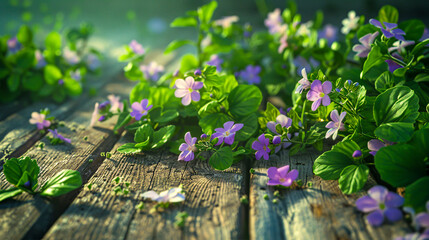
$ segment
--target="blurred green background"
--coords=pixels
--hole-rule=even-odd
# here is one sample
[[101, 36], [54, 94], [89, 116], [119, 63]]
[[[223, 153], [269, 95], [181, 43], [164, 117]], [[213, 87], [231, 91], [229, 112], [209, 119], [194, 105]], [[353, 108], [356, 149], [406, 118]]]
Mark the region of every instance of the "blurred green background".
[[[89, 0], [60, 1], [56, 0], [1, 0], [0, 5], [0, 34], [15, 35], [21, 24], [27, 24], [36, 28], [36, 42], [41, 43], [46, 34], [53, 30], [61, 31], [69, 27], [76, 27], [83, 21], [93, 24], [95, 28], [95, 32], [90, 41], [90, 45], [94, 46], [106, 56], [115, 57], [121, 53], [122, 46], [135, 39], [142, 43], [144, 47], [157, 48], [164, 48], [174, 39], [193, 38], [195, 34], [192, 29], [175, 29], [169, 28], [169, 24], [175, 17], [184, 15], [187, 10], [192, 10], [210, 1], [206, 0]], [[341, 20], [346, 18], [348, 11], [355, 10], [358, 15], [364, 14], [368, 19], [377, 15], [378, 9], [385, 4], [390, 4], [398, 8], [400, 15], [400, 21], [415, 18], [422, 20], [428, 26], [429, 16], [427, 12], [429, 8], [429, 0], [371, 0], [349, 1], [327, 0], [298, 0], [298, 11], [303, 17], [303, 22], [313, 18], [317, 10], [322, 10], [325, 15], [325, 24], [329, 23], [341, 27]], [[219, 0], [219, 6], [214, 18], [231, 15], [236, 15], [240, 17], [240, 23], [251, 23], [255, 29], [263, 28], [263, 20], [268, 12], [277, 7], [283, 9], [286, 5], [287, 0]]]

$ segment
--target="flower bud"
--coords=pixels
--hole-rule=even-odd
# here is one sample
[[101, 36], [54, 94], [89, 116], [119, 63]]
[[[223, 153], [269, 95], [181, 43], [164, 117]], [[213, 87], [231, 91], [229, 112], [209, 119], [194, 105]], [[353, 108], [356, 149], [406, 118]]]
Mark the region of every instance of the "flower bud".
[[352, 157], [354, 158], [358, 158], [362, 156], [362, 152], [359, 150], [357, 150], [353, 152]]
[[204, 139], [208, 137], [207, 135], [203, 133], [200, 137], [202, 139]]
[[106, 116], [103, 115], [99, 117], [101, 118], [98, 119], [99, 122], [101, 122], [106, 120]]
[[201, 70], [199, 69], [198, 69], [194, 71], [194, 75], [198, 76], [202, 74]]

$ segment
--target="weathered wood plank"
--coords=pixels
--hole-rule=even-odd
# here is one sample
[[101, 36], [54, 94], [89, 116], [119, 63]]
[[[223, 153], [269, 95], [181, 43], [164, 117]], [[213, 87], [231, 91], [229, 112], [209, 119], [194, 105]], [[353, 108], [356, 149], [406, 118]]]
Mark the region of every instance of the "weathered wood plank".
[[[232, 239], [243, 238], [246, 234], [245, 224], [243, 219], [244, 209], [239, 200], [243, 193], [244, 179], [242, 175], [241, 166], [235, 167], [227, 172], [217, 172], [208, 167], [207, 162], [203, 163], [197, 160], [187, 163], [177, 161], [177, 156], [164, 152], [159, 152], [132, 156], [115, 153], [110, 160], [106, 160], [90, 180], [96, 187], [90, 191], [86, 189], [82, 191], [73, 203], [48, 232], [44, 239], [62, 239], [71, 236], [80, 239], [176, 239], [180, 238], [189, 239]], [[186, 199], [184, 204], [168, 209], [161, 213], [149, 213], [152, 203], [146, 203], [142, 212], [134, 209], [141, 200], [140, 194], [150, 189], [161, 191], [181, 185], [186, 192]], [[130, 182], [131, 195], [124, 197], [111, 195], [114, 185], [111, 181], [117, 176], [121, 177], [126, 181]], [[174, 227], [175, 215], [181, 211], [186, 211], [190, 216], [183, 230]], [[132, 136], [128, 134], [116, 146], [132, 141]]]
[[[309, 150], [304, 153], [290, 157], [286, 151], [281, 152], [278, 158], [273, 158], [268, 161], [257, 161], [254, 168], [257, 172], [251, 176], [250, 185], [250, 239], [257, 239], [363, 239], [391, 239], [411, 231], [405, 222], [398, 222], [394, 224], [385, 224], [381, 227], [372, 227], [366, 223], [365, 216], [354, 207], [354, 203], [360, 196], [364, 195], [365, 191], [350, 195], [341, 194], [336, 181], [326, 181], [314, 175], [312, 171], [313, 162], [320, 153], [313, 150]], [[280, 190], [281, 195], [277, 204], [272, 203], [274, 189], [266, 185], [268, 178], [266, 174], [268, 168], [273, 166], [280, 167], [288, 164], [293, 169], [299, 169], [299, 177], [306, 187], [308, 182], [312, 182], [312, 187], [293, 190]], [[371, 181], [363, 188], [368, 189], [375, 184]], [[263, 199], [265, 194], [269, 194], [270, 200]]]
[[[33, 158], [37, 160], [41, 170], [39, 177], [39, 184], [42, 185], [46, 180], [54, 175], [62, 169], [72, 169], [77, 170], [81, 173], [83, 181], [86, 182], [102, 162], [104, 158], [100, 157], [100, 153], [111, 149], [119, 138], [119, 136], [115, 136], [112, 130], [115, 119], [111, 119], [100, 127], [85, 129], [89, 124], [95, 101], [100, 101], [105, 99], [104, 95], [81, 104], [78, 111], [70, 114], [68, 113], [63, 116], [66, 127], [60, 127], [59, 130], [65, 136], [71, 138], [72, 144], [57, 145], [55, 146], [50, 145], [47, 138], [43, 138], [27, 151], [24, 155]], [[6, 239], [37, 239], [42, 237], [53, 223], [72, 201], [79, 191], [75, 191], [59, 198], [48, 200], [26, 194], [21, 195], [13, 200], [7, 200], [0, 204], [0, 236], [7, 236]], [[123, 95], [128, 93], [133, 84], [125, 81], [123, 80], [116, 83], [107, 84], [100, 94], [106, 94], [108, 88], [110, 93]], [[0, 188], [3, 189], [9, 187], [2, 173], [0, 176], [1, 181]], [[42, 150], [37, 146], [41, 142], [45, 143], [45, 148]], [[88, 159], [93, 159], [92, 164]], [[84, 137], [88, 138], [85, 142]]]

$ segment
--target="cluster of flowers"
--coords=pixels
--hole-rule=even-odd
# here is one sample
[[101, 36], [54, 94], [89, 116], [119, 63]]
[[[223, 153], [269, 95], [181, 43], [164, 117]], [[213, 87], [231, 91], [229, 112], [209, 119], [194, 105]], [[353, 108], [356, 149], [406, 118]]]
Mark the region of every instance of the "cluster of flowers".
[[32, 124], [36, 125], [38, 130], [42, 131], [46, 129], [52, 134], [51, 143], [53, 144], [62, 143], [64, 142], [71, 143], [71, 140], [59, 134], [57, 129], [49, 129], [49, 127], [54, 126], [57, 124], [52, 124], [55, 120], [53, 117], [47, 118], [48, 113], [49, 115], [49, 110], [45, 109], [40, 112], [32, 112], [31, 117], [29, 120], [30, 124]]
[[108, 100], [101, 103], [96, 102], [94, 108], [91, 119], [90, 126], [94, 126], [97, 122], [97, 121], [102, 122], [108, 119], [113, 116], [113, 115], [118, 114], [123, 111], [124, 107], [124, 103], [120, 102], [120, 97], [112, 94], [107, 97], [109, 99]]

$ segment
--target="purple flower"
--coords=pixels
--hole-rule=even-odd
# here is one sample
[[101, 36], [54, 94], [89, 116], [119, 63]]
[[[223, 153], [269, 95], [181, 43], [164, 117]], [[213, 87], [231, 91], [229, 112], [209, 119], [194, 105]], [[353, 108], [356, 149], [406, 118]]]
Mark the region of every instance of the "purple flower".
[[265, 25], [268, 29], [270, 34], [280, 33], [284, 31], [286, 26], [286, 25], [283, 24], [283, 20], [282, 18], [280, 9], [276, 8], [273, 12], [270, 12], [264, 22]]
[[371, 139], [367, 144], [369, 150], [372, 150], [369, 153], [374, 156], [381, 148], [387, 146], [392, 145], [395, 143], [388, 141], [384, 140], [384, 142], [381, 141], [377, 139]]
[[58, 82], [59, 85], [63, 85], [64, 83], [64, 79], [59, 79]]
[[199, 69], [198, 69], [194, 71], [194, 75], [198, 75], [198, 76], [202, 74], [201, 70]]
[[143, 73], [145, 78], [149, 80], [156, 81], [160, 78], [160, 74], [164, 71], [164, 67], [153, 61], [147, 65], [142, 65], [141, 64], [140, 69]]
[[37, 62], [35, 68], [38, 69], [43, 68], [47, 64], [41, 51], [40, 50], [36, 50], [35, 53], [35, 57]]
[[405, 32], [397, 27], [398, 25], [394, 23], [391, 23], [383, 22], [384, 26], [377, 20], [375, 19], [370, 19], [369, 22], [372, 25], [380, 29], [385, 37], [388, 38], [395, 37], [396, 39], [404, 41], [405, 40], [403, 36], [401, 35], [405, 35]]
[[71, 140], [68, 138], [63, 137], [63, 136], [58, 133], [57, 129], [54, 130], [48, 129], [49, 132], [52, 133], [54, 139], [55, 138], [59, 139], [64, 142], [71, 143]]
[[348, 14], [348, 18], [342, 20], [343, 27], [342, 27], [341, 31], [343, 34], [347, 34], [351, 31], [357, 29], [359, 26], [359, 21], [360, 17], [356, 15], [355, 11], [350, 11]]
[[390, 59], [388, 59], [384, 61], [388, 64], [389, 71], [393, 73], [396, 70], [400, 68], [403, 68], [403, 66], [394, 61]]
[[259, 74], [261, 72], [261, 68], [260, 66], [256, 66], [248, 65], [245, 70], [239, 72], [239, 76], [250, 84], [259, 84], [261, 80]]
[[398, 53], [402, 54], [405, 53], [405, 48], [414, 44], [416, 42], [412, 41], [397, 41], [393, 43], [393, 47], [388, 48], [388, 50], [389, 52], [398, 51]]
[[224, 142], [229, 145], [231, 145], [233, 144], [236, 132], [240, 130], [244, 125], [240, 123], [234, 124], [234, 122], [233, 121], [229, 121], [224, 123], [224, 128], [217, 128], [214, 130], [217, 132], [212, 135], [212, 138], [218, 138], [218, 141], [216, 145], [219, 145], [223, 143]]
[[345, 130], [344, 125], [342, 122], [346, 114], [346, 112], [342, 112], [341, 115], [339, 115], [337, 110], [333, 110], [330, 114], [331, 120], [326, 126], [326, 128], [330, 128], [329, 129], [326, 134], [325, 138], [329, 138], [332, 135], [333, 140], [335, 140], [339, 131], [341, 130], [341, 131]]
[[194, 78], [190, 76], [188, 76], [185, 80], [181, 79], [177, 79], [175, 83], [175, 89], [176, 87], [175, 95], [176, 97], [181, 98], [182, 98], [182, 104], [186, 106], [190, 104], [191, 100], [196, 102], [200, 100], [200, 94], [198, 90], [202, 88], [204, 86], [202, 82], [195, 82]]
[[272, 186], [281, 185], [287, 187], [291, 186], [293, 182], [297, 179], [299, 173], [298, 170], [294, 169], [290, 171], [289, 172], [290, 166], [288, 165], [279, 168], [273, 167], [271, 167], [267, 170], [267, 174], [269, 178], [269, 180], [266, 184]]
[[223, 62], [223, 60], [217, 55], [212, 55], [209, 61], [206, 62], [207, 65], [211, 66], [215, 66], [218, 72], [221, 72], [222, 70], [221, 65]]
[[82, 77], [80, 71], [80, 69], [76, 69], [75, 71], [70, 71], [70, 77], [75, 80], [78, 81], [80, 81]]
[[402, 212], [398, 208], [403, 205], [404, 201], [402, 197], [397, 194], [393, 192], [389, 192], [385, 187], [381, 186], [374, 186], [368, 191], [368, 195], [360, 198], [356, 201], [356, 207], [361, 211], [367, 213], [371, 212], [367, 217], [369, 224], [373, 226], [379, 226], [383, 223], [385, 218], [392, 222], [398, 221], [402, 219]]
[[282, 114], [281, 114], [276, 117], [276, 122], [273, 121], [269, 121], [267, 124], [267, 128], [274, 133], [278, 135], [279, 134], [276, 130], [276, 125], [279, 124], [280, 124], [282, 128], [286, 127], [287, 128], [291, 126], [292, 124], [292, 119], [291, 119], [286, 116]]
[[120, 100], [120, 97], [112, 94], [111, 93], [108, 97], [109, 101], [107, 102], [109, 102], [111, 106], [109, 111], [112, 112], [118, 112], [123, 110], [123, 104]]
[[305, 68], [302, 68], [301, 73], [303, 78], [298, 82], [299, 84], [295, 91], [295, 92], [300, 94], [304, 91], [303, 90], [310, 88], [311, 84], [309, 80], [308, 79], [307, 75], [306, 70]]
[[21, 43], [18, 41], [16, 37], [12, 37], [14, 38], [10, 38], [7, 42], [8, 50], [11, 54], [14, 54], [19, 51], [22, 47]]
[[278, 49], [278, 53], [281, 54], [284, 50], [285, 49], [288, 47], [288, 41], [287, 43], [288, 37], [288, 35], [287, 34], [283, 34], [283, 35], [280, 39], [280, 45]]
[[166, 191], [164, 191], [159, 194], [152, 190], [146, 192], [140, 195], [145, 199], [150, 199], [157, 202], [164, 203], [174, 203], [183, 202], [185, 199], [185, 195], [182, 191], [182, 188], [178, 187], [179, 188], [172, 188]]
[[280, 108], [279, 111], [281, 114], [286, 115], [287, 114], [286, 110], [285, 112], [283, 108]]
[[98, 121], [101, 122], [105, 121], [106, 120], [106, 116], [103, 115], [99, 117]]
[[327, 40], [329, 47], [335, 40], [336, 42], [337, 38], [338, 28], [330, 24], [326, 24], [323, 29], [319, 32], [319, 38], [323, 38]]
[[51, 124], [51, 122], [50, 121], [45, 119], [47, 115], [36, 112], [32, 112], [31, 117], [30, 121], [29, 119], [30, 124], [36, 124], [37, 128], [37, 129], [41, 130], [50, 126]]
[[358, 44], [354, 45], [352, 50], [358, 53], [355, 55], [361, 58], [366, 58], [368, 55], [371, 49], [371, 46], [375, 39], [379, 34], [378, 30], [377, 32], [370, 34], [372, 33], [369, 33], [360, 38], [359, 41], [362, 44]]
[[426, 204], [426, 208], [427, 212], [422, 212], [416, 215], [415, 220], [418, 227], [422, 227], [428, 229], [429, 231], [429, 201], [427, 201]]
[[26, 182], [25, 181], [24, 185], [26, 188], [31, 189], [31, 184], [30, 180]]
[[91, 71], [95, 71], [97, 69], [101, 66], [101, 63], [99, 58], [96, 54], [92, 54], [92, 53], [88, 55], [86, 61], [88, 67]]
[[75, 51], [72, 51], [66, 48], [65, 50], [64, 48], [63, 56], [67, 63], [71, 65], [75, 65], [80, 62], [80, 58], [79, 57]]
[[152, 105], [148, 105], [148, 99], [142, 99], [140, 103], [138, 102], [134, 102], [131, 106], [131, 107], [133, 111], [129, 114], [133, 117], [138, 121], [144, 116], [148, 114], [148, 111], [154, 106]]
[[136, 54], [138, 55], [142, 55], [145, 54], [145, 50], [142, 46], [142, 45], [137, 42], [136, 40], [132, 40], [129, 45], [130, 49]]
[[421, 234], [417, 233], [406, 234], [406, 235], [402, 237], [398, 237], [394, 239], [397, 240], [429, 240], [429, 229], [428, 229]]
[[362, 156], [362, 152], [359, 150], [357, 150], [353, 152], [352, 157], [354, 158], [358, 158]]
[[181, 153], [178, 158], [179, 162], [181, 160], [186, 161], [190, 161], [194, 159], [194, 152], [196, 152], [198, 150], [195, 145], [197, 138], [195, 137], [192, 138], [190, 132], [187, 132], [184, 137], [185, 143], [182, 143], [179, 148], [179, 149], [181, 152]]
[[255, 156], [258, 161], [262, 156], [265, 160], [266, 160], [270, 159], [268, 153], [270, 152], [269, 143], [269, 139], [264, 136], [266, 135], [262, 134], [258, 137], [258, 140], [254, 141], [252, 144], [252, 149], [256, 150]]
[[221, 19], [214, 21], [214, 23], [216, 26], [220, 26], [225, 29], [226, 28], [230, 27], [232, 24], [239, 21], [239, 17], [237, 16], [226, 16], [228, 17], [224, 17]]
[[98, 116], [99, 112], [99, 104], [100, 103], [96, 102], [94, 108], [94, 110], [92, 114], [90, 125], [91, 127], [94, 126], [97, 121]]
[[312, 107], [312, 111], [316, 111], [318, 107], [319, 107], [321, 103], [325, 106], [328, 106], [331, 102], [331, 101], [328, 94], [331, 92], [332, 88], [332, 84], [330, 81], [326, 81], [322, 84], [320, 80], [314, 80], [312, 84], [311, 83], [311, 88], [307, 94], [307, 99], [311, 101], [313, 101]]
[[200, 138], [203, 139], [207, 138], [208, 136], [207, 135], [203, 133], [204, 134], [201, 134]]

